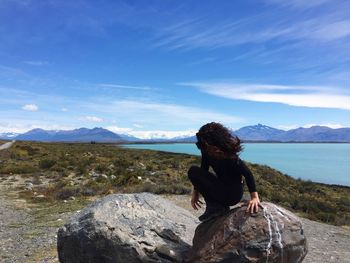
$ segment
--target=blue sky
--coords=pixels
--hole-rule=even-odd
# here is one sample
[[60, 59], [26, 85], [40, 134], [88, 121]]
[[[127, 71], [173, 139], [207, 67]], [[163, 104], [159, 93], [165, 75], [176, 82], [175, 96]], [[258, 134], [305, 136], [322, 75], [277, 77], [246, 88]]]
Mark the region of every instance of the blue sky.
[[218, 121], [234, 129], [259, 123], [285, 129], [316, 124], [337, 127], [350, 126], [350, 2], [338, 0], [311, 0], [173, 1], [153, 1], [131, 0], [100, 1], [0, 0], [0, 132], [12, 131], [23, 132], [38, 127], [49, 129], [68, 129], [80, 127], [105, 127], [117, 132], [126, 132], [140, 136], [155, 131], [176, 135], [194, 131], [207, 122]]

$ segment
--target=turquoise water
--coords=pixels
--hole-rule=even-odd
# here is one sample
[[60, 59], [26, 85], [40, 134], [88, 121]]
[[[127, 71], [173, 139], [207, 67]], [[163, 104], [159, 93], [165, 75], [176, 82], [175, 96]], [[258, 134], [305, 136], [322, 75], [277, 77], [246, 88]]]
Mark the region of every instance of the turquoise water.
[[[284, 173], [294, 177], [329, 184], [336, 184], [350, 186], [350, 144], [314, 143], [245, 143], [244, 150], [241, 154], [241, 158], [249, 162], [268, 165]], [[176, 144], [134, 144], [124, 145], [125, 147], [132, 148], [147, 149], [190, 154], [201, 155], [195, 144], [178, 143]]]

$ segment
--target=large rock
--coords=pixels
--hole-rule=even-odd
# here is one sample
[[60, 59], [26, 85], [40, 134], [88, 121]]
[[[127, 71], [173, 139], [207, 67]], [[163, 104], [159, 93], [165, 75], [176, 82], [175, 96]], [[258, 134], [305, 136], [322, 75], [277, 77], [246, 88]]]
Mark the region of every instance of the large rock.
[[[264, 262], [293, 263], [302, 262], [307, 252], [307, 245], [300, 220], [292, 213], [271, 203], [262, 203], [264, 209], [260, 209], [259, 213], [252, 215], [246, 213], [246, 203], [240, 203], [229, 212], [222, 216], [201, 224], [196, 227], [199, 222], [191, 213], [156, 195], [145, 193], [139, 194], [130, 194], [110, 195], [91, 204], [75, 215], [71, 219], [58, 233], [58, 251], [60, 263], [120, 263], [153, 262], [166, 263], [173, 262], [206, 263]], [[193, 248], [191, 246], [193, 237]]]
[[111, 262], [115, 263], [158, 262], [182, 262], [185, 252], [189, 250], [196, 226], [199, 222], [191, 213], [158, 196], [146, 193], [139, 194], [128, 194], [110, 195], [93, 203], [74, 215], [68, 223], [58, 231], [58, 251], [60, 263], [88, 263]]
[[245, 203], [241, 203], [225, 215], [201, 224], [197, 227], [193, 241], [193, 247], [186, 262], [215, 263], [271, 262], [286, 263], [297, 263], [302, 262], [307, 252], [307, 244], [301, 222], [295, 215], [288, 211], [271, 203], [263, 202], [261, 206], [265, 207], [252, 216], [245, 212], [247, 207]]

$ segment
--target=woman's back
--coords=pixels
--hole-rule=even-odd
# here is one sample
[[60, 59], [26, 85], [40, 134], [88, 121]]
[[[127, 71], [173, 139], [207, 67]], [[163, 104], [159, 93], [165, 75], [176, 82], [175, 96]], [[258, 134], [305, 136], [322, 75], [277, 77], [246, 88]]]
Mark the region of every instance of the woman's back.
[[256, 191], [254, 178], [250, 170], [245, 164], [239, 157], [235, 158], [226, 158], [220, 159], [214, 158], [202, 152], [202, 157], [201, 168], [208, 170], [210, 165], [212, 167], [215, 173], [219, 180], [228, 185], [234, 185], [242, 183], [242, 174], [246, 178], [246, 182], [250, 192]]

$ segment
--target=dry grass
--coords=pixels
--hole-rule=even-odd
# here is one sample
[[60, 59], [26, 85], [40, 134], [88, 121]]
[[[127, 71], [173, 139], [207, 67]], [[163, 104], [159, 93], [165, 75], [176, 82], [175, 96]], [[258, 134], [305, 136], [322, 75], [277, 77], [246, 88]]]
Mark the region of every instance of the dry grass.
[[[0, 178], [15, 173], [33, 183], [32, 189], [26, 189], [24, 185], [18, 189], [22, 198], [35, 203], [51, 203], [72, 198], [82, 198], [103, 196], [112, 193], [139, 192], [145, 191], [159, 194], [189, 194], [192, 186], [187, 178], [187, 170], [192, 165], [199, 165], [200, 157], [193, 155], [134, 149], [127, 149], [109, 144], [58, 143], [17, 142], [12, 148], [4, 151], [6, 156], [0, 166]], [[297, 180], [267, 166], [252, 164], [248, 164], [255, 177], [259, 194], [264, 201], [271, 201], [310, 219], [338, 225], [350, 225], [350, 187], [345, 187], [315, 183], [309, 181]], [[7, 184], [16, 185], [16, 182], [6, 181]]]

